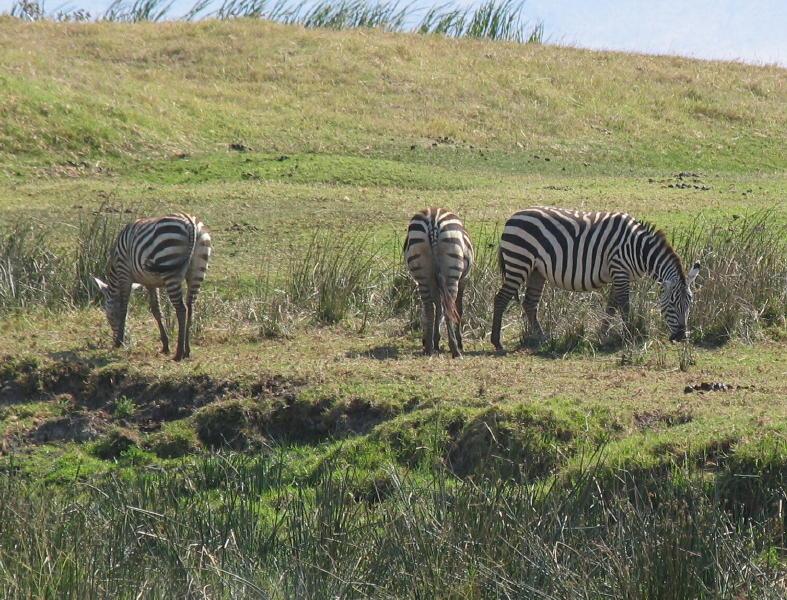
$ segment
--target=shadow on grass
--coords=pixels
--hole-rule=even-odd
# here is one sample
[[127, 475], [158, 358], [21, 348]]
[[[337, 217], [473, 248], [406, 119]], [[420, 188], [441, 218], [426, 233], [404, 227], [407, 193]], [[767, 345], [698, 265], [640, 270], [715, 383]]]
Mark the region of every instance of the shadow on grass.
[[381, 345], [370, 349], [360, 350], [351, 350], [345, 353], [346, 358], [368, 358], [381, 361], [388, 360], [394, 360], [400, 357], [399, 349], [397, 347], [389, 345]]

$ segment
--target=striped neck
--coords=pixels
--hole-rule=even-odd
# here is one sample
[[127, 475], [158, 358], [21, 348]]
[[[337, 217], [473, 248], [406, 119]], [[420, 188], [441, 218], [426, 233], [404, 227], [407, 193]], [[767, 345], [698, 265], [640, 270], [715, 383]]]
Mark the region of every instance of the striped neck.
[[107, 280], [106, 280], [108, 292], [111, 297], [116, 297], [124, 287], [121, 283], [120, 277], [119, 277], [115, 266], [116, 258], [113, 256], [110, 261], [107, 272]]
[[648, 274], [659, 283], [663, 284], [668, 281], [685, 280], [685, 274], [680, 260], [662, 232], [656, 230], [650, 226], [646, 225], [636, 231], [633, 243], [633, 257], [640, 275]]

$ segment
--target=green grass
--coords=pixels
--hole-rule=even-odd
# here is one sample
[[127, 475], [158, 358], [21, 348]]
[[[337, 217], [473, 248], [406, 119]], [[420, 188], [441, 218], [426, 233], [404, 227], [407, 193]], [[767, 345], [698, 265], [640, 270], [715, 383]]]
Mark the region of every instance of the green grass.
[[[128, 595], [131, 588], [169, 597], [184, 595], [188, 580], [212, 597], [268, 593], [273, 597], [417, 597], [445, 588], [444, 597], [525, 596], [535, 590], [561, 597], [672, 597], [663, 582], [674, 582], [683, 597], [781, 597], [784, 587], [784, 515], [787, 439], [784, 227], [787, 184], [782, 138], [787, 122], [783, 69], [384, 32], [307, 30], [252, 20], [151, 25], [23, 23], [0, 17], [0, 212], [0, 586], [11, 597]], [[524, 346], [503, 357], [493, 355], [487, 339], [490, 301], [499, 283], [494, 253], [501, 224], [512, 212], [534, 204], [628, 211], [667, 229], [685, 263], [700, 258], [705, 266], [693, 314], [694, 343], [683, 348], [665, 343], [652, 288], [637, 287], [635, 340], [608, 345], [596, 333], [602, 298], [548, 292], [542, 314], [552, 339], [540, 350]], [[215, 252], [197, 309], [192, 359], [178, 364], [158, 354], [157, 332], [141, 295], [132, 302], [127, 347], [115, 350], [89, 278], [102, 273], [108, 242], [120, 225], [138, 215], [176, 211], [196, 213], [211, 230]], [[399, 255], [408, 218], [426, 205], [445, 205], [463, 217], [477, 246], [478, 262], [468, 289], [465, 360], [421, 357], [412, 289]], [[520, 311], [512, 306], [504, 327], [511, 349], [522, 332]], [[685, 393], [684, 388], [707, 381], [732, 384], [728, 391]], [[75, 549], [90, 547], [93, 564], [76, 560]]]

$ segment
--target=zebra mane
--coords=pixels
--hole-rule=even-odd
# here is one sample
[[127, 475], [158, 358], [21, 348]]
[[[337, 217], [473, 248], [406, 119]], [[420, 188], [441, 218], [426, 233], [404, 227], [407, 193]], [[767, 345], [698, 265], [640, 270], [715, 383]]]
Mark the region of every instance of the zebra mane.
[[647, 221], [637, 220], [637, 223], [644, 228], [647, 233], [657, 239], [658, 242], [664, 247], [665, 251], [674, 261], [678, 265], [680, 278], [685, 280], [686, 274], [681, 260], [668, 240], [664, 231], [656, 227], [654, 224]]

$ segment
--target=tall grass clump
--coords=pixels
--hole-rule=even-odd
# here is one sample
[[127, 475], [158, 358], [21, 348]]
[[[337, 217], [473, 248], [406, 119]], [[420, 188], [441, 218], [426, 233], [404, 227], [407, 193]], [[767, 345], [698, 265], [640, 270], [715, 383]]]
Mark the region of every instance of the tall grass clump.
[[[238, 292], [230, 296], [210, 288], [203, 291], [198, 299], [193, 325], [192, 334], [196, 340], [209, 329], [216, 335], [222, 336], [229, 340], [237, 340], [239, 334], [245, 331], [253, 338], [274, 339], [290, 337], [302, 315], [291, 302], [278, 273], [268, 272], [252, 281], [242, 283], [237, 280], [231, 280], [226, 284]], [[172, 312], [168, 306], [167, 311]]]
[[98, 276], [104, 280], [111, 251], [114, 246], [115, 241], [123, 225], [132, 219], [128, 217], [128, 211], [121, 209], [115, 209], [109, 211], [107, 205], [102, 205], [91, 215], [81, 214], [77, 227], [77, 233], [73, 259], [74, 281], [70, 296], [71, 302], [79, 307], [92, 303], [100, 294], [93, 277]]
[[120, 22], [157, 22], [162, 20], [166, 17], [175, 0], [161, 1], [163, 0], [135, 0], [131, 3], [124, 0], [113, 0], [100, 18], [101, 21]]
[[14, 223], [5, 231], [0, 233], [0, 312], [37, 306], [52, 309], [85, 306], [93, 302], [99, 292], [93, 280], [94, 276], [105, 276], [109, 255], [117, 235], [125, 219], [124, 211], [109, 212], [102, 207], [91, 215], [83, 213], [75, 227], [76, 235], [71, 238], [64, 236], [64, 230], [57, 225], [47, 224]]
[[373, 283], [373, 273], [377, 264], [377, 253], [372, 247], [368, 237], [350, 234], [328, 235], [315, 232], [304, 253], [292, 259], [287, 280], [287, 291], [293, 305], [311, 312], [319, 323], [332, 324], [340, 322], [351, 313], [367, 314], [370, 309], [370, 293]]
[[52, 306], [63, 299], [64, 269], [68, 266], [63, 256], [54, 251], [50, 247], [47, 230], [42, 226], [18, 222], [13, 224], [5, 231], [0, 232], [0, 312], [26, 308], [36, 305]]
[[436, 34], [454, 37], [480, 38], [528, 43], [541, 43], [543, 39], [543, 24], [530, 27], [523, 17], [524, 2], [513, 0], [488, 0], [475, 7], [464, 8], [449, 4], [438, 5], [428, 9], [415, 30], [425, 34]]
[[[526, 43], [540, 43], [543, 39], [543, 24], [530, 25], [523, 19], [524, 2], [520, 0], [487, 0], [475, 6], [458, 6], [450, 2], [430, 8], [418, 19], [419, 9], [412, 4], [401, 5], [400, 0], [317, 0], [310, 2], [302, 0], [198, 0], [180, 17], [170, 15], [173, 0], [113, 0], [95, 20], [117, 22], [156, 22], [166, 19], [190, 21], [201, 18], [212, 18], [223, 20], [238, 18], [259, 18], [286, 24], [294, 24], [309, 28], [351, 29], [358, 28], [377, 28], [392, 31], [511, 41]], [[11, 15], [26, 20], [86, 21], [91, 19], [91, 14], [84, 9], [61, 7], [55, 12], [47, 12], [43, 3], [36, 0], [17, 0], [11, 10]]]
[[373, 5], [364, 0], [339, 0], [334, 2], [330, 1], [316, 4], [297, 18], [296, 22], [304, 27], [313, 28], [347, 29], [358, 28], [371, 28], [375, 27], [393, 31], [401, 31], [407, 15], [405, 8], [400, 8], [397, 2], [381, 2]]
[[40, 486], [9, 470], [0, 474], [0, 576], [5, 598], [74, 597], [129, 597], [143, 590], [149, 597], [190, 597], [198, 589], [213, 598], [428, 598], [438, 589], [443, 597], [556, 598], [783, 598], [785, 570], [769, 524], [769, 506], [750, 518], [732, 518], [705, 483], [686, 475], [643, 477], [637, 483], [624, 473], [599, 479], [591, 466], [568, 482], [519, 485], [500, 480], [478, 483], [449, 479], [441, 472], [411, 480], [401, 478], [394, 467], [380, 484], [386, 491], [373, 502], [356, 497], [357, 474], [331, 467], [311, 484], [294, 485], [284, 457], [212, 455], [197, 458], [179, 468], [144, 470], [82, 486], [65, 486], [44, 492]]
[[780, 222], [774, 210], [764, 210], [730, 218], [698, 218], [688, 229], [677, 231], [673, 236], [673, 245], [688, 266], [695, 260], [700, 260], [703, 268], [697, 284], [690, 318], [694, 341], [721, 343], [733, 337], [751, 340], [766, 327], [784, 327], [787, 316], [787, 227]]

